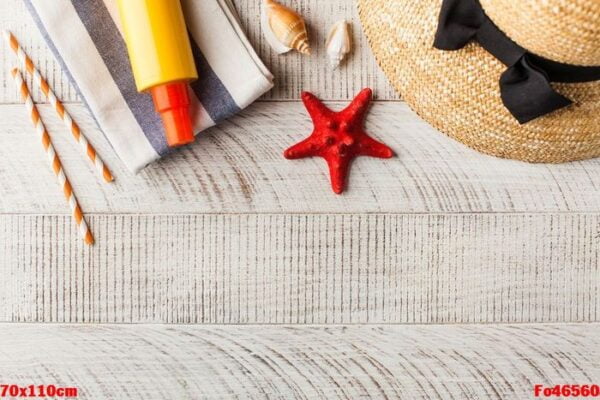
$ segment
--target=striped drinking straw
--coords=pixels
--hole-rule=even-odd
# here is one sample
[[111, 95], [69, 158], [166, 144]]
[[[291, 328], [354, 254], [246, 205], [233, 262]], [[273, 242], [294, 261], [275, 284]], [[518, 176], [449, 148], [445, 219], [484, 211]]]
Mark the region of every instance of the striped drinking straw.
[[65, 174], [60, 160], [54, 149], [49, 135], [41, 120], [39, 112], [34, 103], [26, 84], [23, 80], [21, 72], [16, 68], [11, 71], [18, 89], [24, 101], [35, 129], [40, 137], [43, 146], [47, 154], [51, 167], [57, 178], [58, 182], [61, 186], [65, 197], [71, 209], [72, 215], [78, 225], [78, 229], [86, 244], [90, 245], [94, 243], [94, 238], [85, 220], [81, 209], [73, 192], [72, 187]]
[[82, 149], [106, 182], [110, 182], [114, 180], [113, 176], [93, 147], [84, 135], [78, 125], [72, 118], [63, 105], [51, 89], [47, 81], [35, 67], [31, 59], [24, 51], [15, 37], [11, 32], [6, 30], [3, 34], [8, 44], [24, 67], [27, 72], [31, 75], [66, 126], [71, 132], [76, 141], [78, 142]]

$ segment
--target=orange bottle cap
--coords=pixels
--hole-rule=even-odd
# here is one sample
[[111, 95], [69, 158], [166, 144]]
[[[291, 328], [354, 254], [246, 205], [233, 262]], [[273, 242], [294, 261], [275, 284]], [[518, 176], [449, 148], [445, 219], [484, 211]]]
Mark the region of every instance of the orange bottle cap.
[[155, 86], [150, 89], [156, 111], [161, 115], [164, 127], [168, 145], [171, 147], [179, 147], [191, 143], [195, 139], [189, 111], [190, 102], [188, 92], [188, 84], [185, 82], [176, 82]]

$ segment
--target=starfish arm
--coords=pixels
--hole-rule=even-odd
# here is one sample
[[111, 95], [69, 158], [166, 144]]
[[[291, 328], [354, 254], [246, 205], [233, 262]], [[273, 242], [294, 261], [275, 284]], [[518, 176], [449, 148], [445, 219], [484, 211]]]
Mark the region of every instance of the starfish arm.
[[311, 136], [285, 150], [284, 155], [285, 159], [296, 159], [314, 156], [317, 155], [317, 149], [313, 142], [314, 140], [312, 136]]
[[334, 113], [334, 112], [324, 105], [323, 102], [311, 93], [307, 92], [303, 92], [301, 97], [304, 104], [312, 120], [315, 124], [319, 124], [324, 118], [327, 119], [331, 117]]
[[390, 158], [394, 156], [393, 150], [386, 145], [364, 134], [361, 138], [359, 144], [358, 151], [358, 155], [374, 157], [379, 158]]
[[359, 126], [363, 124], [371, 102], [372, 100], [372, 91], [369, 87], [361, 91], [343, 111], [341, 112], [345, 117], [349, 125]]
[[351, 159], [347, 157], [333, 157], [326, 159], [329, 167], [331, 181], [331, 185], [333, 190], [336, 194], [341, 194], [345, 189], [348, 172]]

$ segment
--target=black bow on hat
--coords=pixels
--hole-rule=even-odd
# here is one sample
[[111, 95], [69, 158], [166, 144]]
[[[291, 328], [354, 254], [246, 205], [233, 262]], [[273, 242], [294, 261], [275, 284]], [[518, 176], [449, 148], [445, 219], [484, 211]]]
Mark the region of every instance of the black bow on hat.
[[600, 67], [576, 66], [557, 62], [532, 54], [514, 42], [495, 25], [485, 13], [478, 0], [444, 0], [439, 18], [439, 22], [435, 38], [434, 47], [443, 50], [457, 50], [463, 48], [471, 39], [475, 40], [490, 53], [509, 68], [500, 76], [500, 90], [503, 103], [515, 118], [522, 124], [570, 105], [572, 101], [557, 92], [551, 87], [550, 82], [586, 82], [600, 79]]

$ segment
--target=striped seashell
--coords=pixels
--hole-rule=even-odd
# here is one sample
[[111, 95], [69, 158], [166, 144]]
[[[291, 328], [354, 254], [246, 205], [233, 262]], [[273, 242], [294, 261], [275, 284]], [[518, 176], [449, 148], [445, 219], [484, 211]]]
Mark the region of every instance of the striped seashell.
[[305, 22], [301, 15], [289, 8], [284, 6], [273, 0], [265, 0], [263, 12], [263, 26], [267, 40], [277, 53], [281, 54], [294, 49], [303, 54], [310, 55], [311, 51], [309, 43], [307, 30]]

